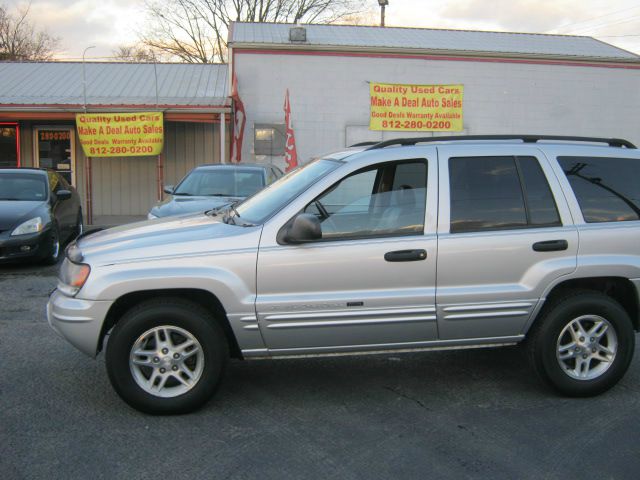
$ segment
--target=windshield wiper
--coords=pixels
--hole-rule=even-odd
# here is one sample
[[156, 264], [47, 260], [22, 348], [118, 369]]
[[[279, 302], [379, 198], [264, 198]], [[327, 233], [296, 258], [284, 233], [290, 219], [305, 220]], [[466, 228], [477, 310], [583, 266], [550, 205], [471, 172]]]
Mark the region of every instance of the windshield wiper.
[[174, 192], [170, 195], [179, 196], [194, 196], [190, 193], [180, 192]]

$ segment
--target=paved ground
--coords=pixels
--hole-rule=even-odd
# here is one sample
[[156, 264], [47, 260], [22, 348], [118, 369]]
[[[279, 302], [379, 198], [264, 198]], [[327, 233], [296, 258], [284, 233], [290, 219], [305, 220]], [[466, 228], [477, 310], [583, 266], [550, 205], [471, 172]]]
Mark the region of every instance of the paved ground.
[[541, 387], [525, 365], [518, 348], [418, 354], [231, 363], [217, 396], [199, 413], [178, 417], [151, 417], [136, 412], [120, 401], [109, 385], [102, 355], [96, 362], [82, 355], [50, 330], [43, 315], [47, 294], [55, 285], [55, 267], [0, 267], [0, 479], [202, 478], [261, 479], [315, 478], [358, 479], [391, 478], [600, 478], [638, 478], [640, 466], [640, 355], [635, 359], [625, 379], [614, 390], [598, 398], [580, 400], [560, 398]]

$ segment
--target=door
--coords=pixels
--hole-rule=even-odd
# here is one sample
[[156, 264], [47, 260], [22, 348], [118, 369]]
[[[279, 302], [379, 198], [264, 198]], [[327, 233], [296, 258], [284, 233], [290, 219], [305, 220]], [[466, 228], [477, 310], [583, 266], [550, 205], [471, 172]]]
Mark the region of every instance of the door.
[[407, 348], [438, 338], [435, 311], [435, 274], [437, 241], [435, 233], [435, 207], [437, 199], [437, 171], [434, 157], [388, 161], [362, 168], [338, 180], [319, 195], [305, 200], [300, 211], [316, 215], [321, 223], [322, 240], [298, 245], [279, 245], [275, 239], [275, 233], [266, 228], [261, 241], [257, 269], [257, 298], [256, 307], [260, 328], [267, 347], [272, 351], [294, 353], [374, 349], [390, 345]]
[[76, 186], [75, 171], [75, 161], [74, 132], [73, 127], [37, 127], [35, 130], [35, 141], [36, 163], [37, 166], [58, 172], [71, 185]]
[[[47, 172], [51, 196], [50, 200], [52, 205], [52, 211], [58, 225], [60, 238], [63, 242], [73, 232], [77, 218], [78, 206], [76, 200], [73, 195], [74, 192], [64, 178], [56, 172]], [[67, 190], [72, 191], [72, 197], [65, 200], [59, 199], [56, 195], [59, 190]]]
[[439, 335], [442, 340], [517, 337], [521, 335], [545, 288], [558, 278], [576, 270], [578, 236], [559, 185], [544, 155], [534, 147], [517, 146], [509, 145], [495, 147], [461, 146], [438, 147], [440, 179], [440, 196], [437, 295]]

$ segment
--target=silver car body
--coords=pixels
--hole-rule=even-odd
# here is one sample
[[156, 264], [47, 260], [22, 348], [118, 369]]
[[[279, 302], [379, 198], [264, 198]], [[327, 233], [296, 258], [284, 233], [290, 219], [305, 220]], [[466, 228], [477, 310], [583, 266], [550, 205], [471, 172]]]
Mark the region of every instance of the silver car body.
[[[99, 232], [77, 241], [85, 262], [91, 266], [90, 278], [74, 298], [57, 291], [51, 296], [47, 309], [49, 324], [83, 352], [94, 357], [100, 349], [106, 316], [117, 300], [137, 292], [198, 290], [208, 292], [219, 300], [243, 357], [260, 357], [506, 345], [521, 342], [550, 291], [561, 282], [576, 278], [617, 277], [631, 280], [640, 295], [640, 221], [586, 224], [571, 186], [555, 158], [562, 155], [640, 158], [638, 150], [584, 144], [488, 142], [467, 141], [342, 153], [343, 164], [322, 178], [261, 225], [244, 227], [223, 223], [220, 217], [197, 215], [143, 222]], [[283, 245], [276, 240], [279, 230], [313, 199], [352, 172], [376, 163], [419, 158], [429, 162], [424, 233], [420, 235]], [[533, 156], [539, 161], [554, 196], [562, 225], [557, 227], [450, 234], [448, 158], [463, 156], [501, 156]], [[385, 251], [424, 249], [428, 253], [425, 261], [389, 263], [384, 260]], [[569, 247], [564, 251], [534, 252], [532, 243], [565, 238]]]

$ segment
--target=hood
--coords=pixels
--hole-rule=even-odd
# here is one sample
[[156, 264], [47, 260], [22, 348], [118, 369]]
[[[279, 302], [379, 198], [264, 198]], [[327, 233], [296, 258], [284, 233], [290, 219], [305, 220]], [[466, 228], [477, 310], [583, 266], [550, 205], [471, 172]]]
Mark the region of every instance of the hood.
[[135, 260], [197, 254], [247, 248], [257, 248], [261, 226], [246, 227], [224, 223], [221, 216], [214, 217], [202, 214], [192, 214], [175, 217], [163, 218], [134, 223], [92, 233], [80, 239], [77, 244], [88, 263], [111, 264]]
[[224, 197], [202, 196], [171, 196], [156, 206], [152, 208], [151, 213], [158, 217], [163, 217], [187, 214], [188, 213], [201, 213], [213, 209], [218, 208], [243, 198], [244, 197]]
[[[44, 215], [44, 212], [39, 211], [39, 208], [44, 206], [47, 203], [41, 200], [37, 201], [12, 201], [4, 200], [0, 202], [0, 231], [8, 230], [18, 226], [18, 224], [31, 218]], [[48, 218], [43, 218], [44, 223], [48, 222]]]

